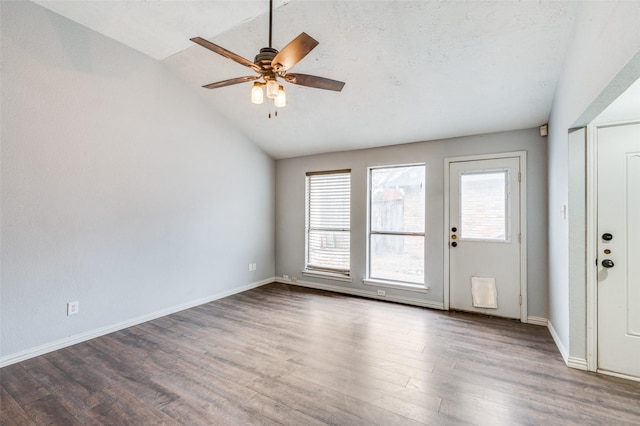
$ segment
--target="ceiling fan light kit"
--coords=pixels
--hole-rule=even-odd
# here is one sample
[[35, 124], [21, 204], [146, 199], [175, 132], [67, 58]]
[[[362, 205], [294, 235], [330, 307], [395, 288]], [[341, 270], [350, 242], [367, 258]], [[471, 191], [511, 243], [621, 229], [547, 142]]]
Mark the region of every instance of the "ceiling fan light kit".
[[286, 82], [303, 86], [340, 92], [346, 83], [312, 75], [287, 73], [287, 71], [301, 60], [313, 49], [317, 46], [318, 42], [307, 34], [303, 32], [288, 44], [280, 51], [271, 47], [272, 29], [273, 0], [270, 0], [269, 21], [269, 46], [261, 49], [252, 62], [236, 54], [201, 37], [195, 37], [190, 40], [218, 54], [254, 70], [260, 75], [239, 77], [208, 84], [202, 87], [209, 89], [219, 88], [250, 81], [254, 81], [251, 91], [251, 102], [255, 104], [262, 104], [264, 100], [263, 86], [266, 86], [266, 96], [274, 101], [275, 107], [284, 107], [287, 103], [286, 94], [283, 86], [279, 83], [278, 78], [282, 78]]
[[251, 102], [255, 104], [263, 104], [264, 98], [263, 86], [267, 86], [267, 98], [273, 99], [275, 107], [282, 107], [286, 106], [286, 94], [283, 86], [278, 84], [276, 80], [268, 80], [267, 83], [258, 82], [254, 82], [251, 91]]

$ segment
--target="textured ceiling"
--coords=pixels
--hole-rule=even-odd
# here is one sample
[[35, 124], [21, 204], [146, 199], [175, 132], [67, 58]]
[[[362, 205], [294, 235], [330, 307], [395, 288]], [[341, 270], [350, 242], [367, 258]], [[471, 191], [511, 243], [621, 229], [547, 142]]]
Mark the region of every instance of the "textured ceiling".
[[579, 2], [552, 1], [317, 1], [307, 0], [275, 1], [273, 45], [279, 50], [303, 30], [321, 43], [291, 71], [317, 75], [347, 82], [344, 89], [339, 93], [286, 84], [289, 106], [278, 110], [278, 117], [267, 118], [276, 109], [268, 104], [254, 105], [249, 102], [250, 83], [211, 90], [201, 89], [202, 84], [252, 74], [251, 70], [190, 42], [189, 37], [201, 36], [250, 60], [268, 43], [268, 1], [67, 1], [43, 0], [38, 3], [86, 26], [161, 61], [182, 77], [227, 119], [274, 158], [280, 158], [534, 127], [547, 122], [566, 50], [573, 32], [574, 19]]

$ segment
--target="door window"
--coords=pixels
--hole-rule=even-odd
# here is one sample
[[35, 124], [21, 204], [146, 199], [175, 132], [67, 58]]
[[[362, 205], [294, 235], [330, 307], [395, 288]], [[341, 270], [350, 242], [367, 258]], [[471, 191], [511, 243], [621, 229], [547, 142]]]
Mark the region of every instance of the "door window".
[[508, 208], [509, 204], [508, 177], [508, 170], [484, 172], [461, 173], [460, 178], [460, 238], [466, 240], [475, 240], [504, 242], [508, 241]]

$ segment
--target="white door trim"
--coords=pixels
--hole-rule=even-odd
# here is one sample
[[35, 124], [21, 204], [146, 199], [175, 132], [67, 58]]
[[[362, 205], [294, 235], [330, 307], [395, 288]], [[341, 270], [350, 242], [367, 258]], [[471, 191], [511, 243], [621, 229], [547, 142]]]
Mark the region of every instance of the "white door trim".
[[[598, 367], [598, 301], [597, 292], [598, 288], [597, 273], [597, 260], [598, 256], [597, 243], [598, 239], [597, 224], [597, 179], [598, 175], [597, 150], [597, 129], [601, 127], [607, 127], [640, 123], [637, 119], [594, 124], [587, 125], [586, 158], [586, 240], [587, 261], [586, 270], [586, 283], [587, 287], [586, 302], [587, 306], [586, 312], [587, 316], [586, 339], [587, 350], [586, 357], [588, 371], [599, 372]], [[606, 371], [600, 373], [635, 380], [639, 379]]]
[[595, 264], [597, 257], [597, 249], [596, 245], [597, 237], [597, 135], [596, 126], [589, 124], [587, 128], [586, 153], [586, 264], [586, 284], [587, 288], [586, 297], [587, 306], [586, 311], [587, 316], [586, 333], [586, 359], [588, 371], [597, 371], [597, 273], [597, 268]]
[[449, 172], [450, 164], [456, 162], [496, 159], [515, 157], [519, 157], [521, 178], [520, 181], [520, 230], [521, 234], [520, 251], [520, 293], [522, 297], [522, 301], [520, 309], [520, 320], [524, 323], [528, 323], [527, 304], [527, 253], [526, 196], [527, 178], [526, 167], [526, 151], [518, 151], [516, 152], [511, 152], [454, 157], [448, 157], [444, 159], [444, 218], [443, 241], [444, 262], [443, 303], [445, 310], [449, 310], [450, 300], [450, 279], [449, 270], [450, 262], [449, 255], [450, 253], [448, 244], [450, 224], [449, 216], [450, 210], [449, 201], [450, 203], [449, 195], [450, 185]]

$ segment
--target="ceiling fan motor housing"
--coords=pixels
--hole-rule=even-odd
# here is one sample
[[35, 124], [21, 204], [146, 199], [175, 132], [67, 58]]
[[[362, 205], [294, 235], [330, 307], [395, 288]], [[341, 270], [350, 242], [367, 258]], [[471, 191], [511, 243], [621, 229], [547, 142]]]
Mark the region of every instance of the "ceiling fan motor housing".
[[262, 71], [264, 77], [275, 77], [275, 73], [272, 67], [272, 61], [274, 57], [278, 54], [278, 50], [270, 47], [265, 47], [260, 49], [260, 52], [255, 56], [254, 63], [260, 67]]

